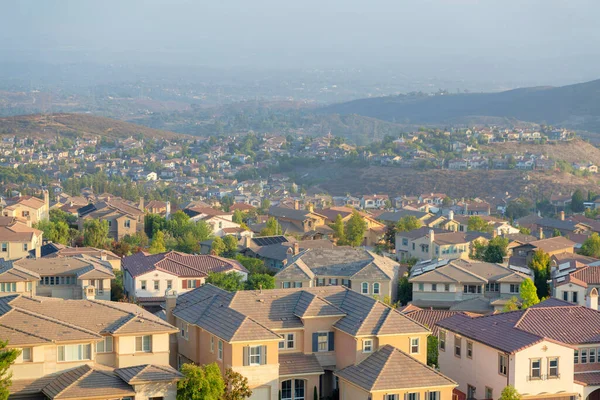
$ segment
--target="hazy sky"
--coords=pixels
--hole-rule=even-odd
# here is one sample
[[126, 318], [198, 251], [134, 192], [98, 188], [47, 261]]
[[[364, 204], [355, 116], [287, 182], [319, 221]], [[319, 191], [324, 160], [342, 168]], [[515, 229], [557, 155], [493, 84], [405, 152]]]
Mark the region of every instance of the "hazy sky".
[[428, 70], [434, 65], [438, 72], [446, 67], [468, 79], [471, 73], [498, 75], [504, 69], [542, 69], [542, 73], [557, 77], [566, 71], [582, 78], [592, 78], [600, 63], [599, 0], [287, 0], [60, 0], [0, 0], [0, 52], [12, 60], [138, 62], [224, 66], [285, 67], [327, 67], [404, 66], [411, 71]]

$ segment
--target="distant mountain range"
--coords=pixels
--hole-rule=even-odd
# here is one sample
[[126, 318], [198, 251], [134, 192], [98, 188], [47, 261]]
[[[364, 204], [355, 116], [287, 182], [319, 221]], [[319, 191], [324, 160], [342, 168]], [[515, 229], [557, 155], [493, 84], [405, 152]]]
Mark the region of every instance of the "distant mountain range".
[[493, 117], [508, 118], [524, 121], [564, 126], [600, 132], [600, 79], [589, 82], [559, 87], [538, 87], [524, 88], [495, 93], [436, 94], [438, 95], [415, 94], [361, 99], [320, 108], [320, 113], [345, 115], [356, 114], [406, 124], [464, 123], [476, 117]]

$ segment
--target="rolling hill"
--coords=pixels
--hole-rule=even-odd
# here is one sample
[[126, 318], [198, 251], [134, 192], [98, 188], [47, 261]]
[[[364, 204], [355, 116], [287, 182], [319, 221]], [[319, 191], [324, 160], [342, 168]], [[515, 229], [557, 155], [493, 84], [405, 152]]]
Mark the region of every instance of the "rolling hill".
[[0, 118], [0, 135], [49, 137], [59, 134], [78, 134], [109, 137], [114, 138], [126, 138], [132, 136], [141, 135], [147, 138], [163, 138], [168, 139], [190, 137], [185, 135], [168, 131], [160, 130], [113, 119], [87, 114], [76, 114], [63, 113], [47, 115], [35, 114]]
[[321, 113], [346, 115], [355, 114], [406, 124], [451, 123], [462, 123], [475, 117], [491, 117], [508, 118], [525, 121], [566, 126], [600, 132], [600, 80], [559, 87], [537, 87], [517, 89], [495, 93], [450, 94], [438, 95], [415, 94], [361, 99], [349, 102], [331, 105], [320, 109]]

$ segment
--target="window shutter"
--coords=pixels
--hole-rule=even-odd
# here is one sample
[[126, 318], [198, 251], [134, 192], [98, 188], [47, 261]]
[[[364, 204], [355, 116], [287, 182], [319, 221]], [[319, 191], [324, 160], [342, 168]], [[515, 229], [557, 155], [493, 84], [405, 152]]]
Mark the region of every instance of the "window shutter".
[[187, 280], [184, 279], [182, 282], [182, 287], [183, 289], [187, 289]]
[[328, 335], [328, 350], [330, 351], [334, 351], [334, 332], [329, 332]]
[[248, 366], [249, 364], [249, 347], [247, 346], [246, 345], [243, 349], [243, 364], [244, 366]]
[[197, 279], [195, 283], [195, 287], [197, 288], [201, 286], [201, 280], [199, 279]]
[[263, 365], [267, 364], [267, 347], [268, 346], [264, 345], [262, 346], [261, 347], [261, 365]]
[[318, 352], [318, 333], [313, 333], [312, 347], [312, 351], [314, 352]]

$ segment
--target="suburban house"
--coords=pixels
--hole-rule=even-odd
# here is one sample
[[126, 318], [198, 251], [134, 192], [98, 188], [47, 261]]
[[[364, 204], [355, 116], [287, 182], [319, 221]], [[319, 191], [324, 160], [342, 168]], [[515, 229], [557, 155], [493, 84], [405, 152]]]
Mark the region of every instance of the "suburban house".
[[374, 194], [372, 195], [365, 195], [361, 198], [360, 203], [360, 207], [363, 209], [374, 209], [383, 208], [386, 206], [386, 202], [389, 202], [389, 195], [382, 195]]
[[509, 260], [509, 264], [514, 266], [525, 267], [528, 265], [536, 251], [541, 250], [551, 256], [564, 253], [574, 253], [575, 243], [565, 237], [559, 236], [551, 238], [533, 241], [517, 246], [512, 249], [512, 255]]
[[87, 298], [105, 300], [111, 300], [111, 282], [115, 277], [111, 263], [92, 257], [83, 255], [76, 257], [46, 258], [16, 260], [4, 264], [12, 264], [16, 270], [28, 271], [30, 275], [35, 275], [40, 277], [33, 286], [31, 293], [38, 296], [68, 299], [78, 299]]
[[398, 310], [426, 327], [431, 330], [433, 336], [438, 337], [439, 329], [437, 323], [442, 320], [457, 314], [462, 314], [473, 317], [481, 316], [481, 314], [462, 311], [456, 311], [437, 309], [423, 309], [412, 304], [407, 305], [399, 308]]
[[137, 301], [145, 307], [159, 306], [164, 300], [166, 290], [174, 290], [179, 293], [186, 292], [203, 285], [209, 273], [215, 272], [238, 273], [243, 275], [243, 280], [247, 279], [248, 271], [238, 261], [210, 255], [193, 255], [172, 251], [155, 255], [142, 252], [122, 258], [123, 280], [124, 291], [129, 298]]
[[0, 296], [5, 296], [17, 294], [21, 294], [29, 296], [35, 295], [35, 288], [40, 279], [40, 276], [34, 272], [15, 265], [9, 261], [0, 260]]
[[480, 241], [485, 244], [489, 239], [489, 235], [478, 232], [454, 232], [438, 229], [426, 227], [422, 227], [415, 230], [404, 232], [398, 232], [395, 237], [396, 247], [396, 253], [399, 260], [403, 260], [411, 258], [416, 258], [420, 260], [424, 260], [440, 258], [447, 259], [464, 258], [468, 257], [471, 252], [471, 246], [474, 241]]
[[54, 243], [48, 243], [42, 247], [42, 258], [53, 258], [74, 257], [85, 256], [94, 258], [98, 260], [108, 262], [112, 266], [113, 270], [121, 270], [121, 258], [111, 251], [92, 247], [68, 247]]
[[6, 260], [14, 260], [26, 257], [40, 257], [43, 238], [43, 232], [18, 221], [13, 217], [8, 217], [4, 216], [0, 218], [0, 258]]
[[[315, 387], [320, 398], [330, 396], [337, 388], [342, 399], [368, 399], [374, 392], [383, 399], [386, 391], [395, 400], [401, 393], [415, 393], [438, 392], [442, 399], [449, 399], [454, 382], [444, 379], [425, 366], [427, 354], [427, 337], [430, 331], [399, 312], [368, 296], [362, 295], [345, 287], [337, 286], [228, 292], [208, 284], [177, 297], [168, 295], [166, 301], [167, 320], [181, 329], [178, 338], [178, 363], [193, 362], [197, 364], [217, 363], [223, 372], [230, 367], [248, 378], [253, 400], [296, 400], [312, 398]], [[381, 365], [381, 358], [387, 359], [389, 367], [373, 369]], [[357, 375], [361, 365], [369, 370]], [[358, 364], [359, 369], [347, 369]]]
[[290, 247], [294, 253], [304, 250], [321, 248], [330, 249], [336, 247], [334, 243], [326, 239], [320, 239], [299, 241], [291, 237], [286, 237], [282, 235], [274, 236], [252, 237], [245, 236], [241, 240], [240, 253], [247, 257], [258, 258], [264, 262], [266, 266], [276, 270], [282, 269], [290, 258]]
[[43, 192], [44, 196], [43, 200], [33, 196], [20, 196], [6, 200], [7, 205], [2, 209], [2, 215], [6, 217], [12, 217], [30, 227], [43, 220], [48, 220], [49, 216], [49, 192], [45, 190]]
[[268, 215], [275, 218], [281, 228], [283, 234], [294, 234], [302, 236], [316, 236], [321, 237], [330, 235], [333, 231], [326, 224], [326, 216], [316, 213], [310, 203], [307, 210], [301, 210], [272, 206], [269, 210]]
[[508, 300], [513, 297], [520, 299], [519, 288], [522, 281], [530, 276], [498, 264], [460, 259], [454, 260], [441, 260], [434, 262], [416, 264], [411, 270], [409, 281], [412, 285], [413, 291], [413, 297], [412, 304], [418, 307], [427, 307], [460, 311], [469, 311], [483, 314], [496, 311], [501, 311]]
[[176, 400], [176, 382], [183, 376], [170, 366], [170, 335], [178, 331], [173, 326], [133, 304], [95, 300], [69, 300], [13, 295], [0, 298], [0, 336], [8, 342], [8, 348], [18, 348], [23, 352], [9, 369], [13, 377], [10, 389], [10, 399], [153, 399]]
[[275, 275], [276, 288], [320, 287], [334, 285], [342, 285], [356, 292], [381, 298], [388, 297], [392, 300], [396, 300], [400, 267], [399, 264], [386, 257], [380, 256], [367, 250], [356, 248], [334, 248], [332, 249], [310, 249], [291, 255], [290, 260], [285, 267]]
[[597, 399], [600, 394], [600, 361], [598, 357], [599, 338], [597, 328], [600, 323], [600, 312], [554, 299], [549, 299], [528, 309], [473, 318], [463, 315], [456, 315], [439, 321], [439, 363], [440, 371], [458, 383], [458, 390], [467, 398], [496, 399], [507, 385], [512, 385], [524, 399], [555, 399], [566, 400], [579, 399], [590, 400]]
[[592, 231], [592, 227], [584, 222], [582, 222], [575, 220], [566, 220], [564, 211], [560, 211], [558, 219], [552, 218], [545, 218], [534, 215], [527, 216], [517, 220], [518, 226], [527, 228], [540, 239], [554, 237], [556, 232], [560, 232], [560, 235], [567, 237], [574, 234], [583, 234]]
[[[359, 212], [359, 214], [365, 223], [367, 228], [364, 235], [363, 245], [368, 246], [374, 246], [378, 244], [384, 236], [386, 229], [386, 225], [383, 223], [378, 221], [368, 214], [364, 212]], [[334, 224], [338, 214], [340, 215], [344, 224], [352, 217], [354, 209], [345, 206], [343, 207], [334, 207], [317, 210], [317, 213], [326, 217], [326, 224]]]
[[422, 225], [427, 225], [427, 220], [434, 217], [432, 213], [410, 210], [402, 209], [395, 212], [387, 211], [382, 213], [376, 217], [377, 220], [386, 224], [387, 225], [394, 225], [398, 223], [402, 218], [410, 216], [414, 217], [419, 220], [424, 224]]
[[182, 211], [188, 215], [192, 221], [204, 221], [212, 227], [212, 234], [215, 236], [222, 237], [232, 233], [237, 233], [238, 230], [242, 231], [240, 224], [236, 223], [232, 221], [233, 215], [231, 212], [225, 212], [210, 207], [194, 206], [196, 207], [187, 208]]
[[107, 221], [109, 228], [109, 236], [117, 241], [128, 235], [133, 235], [139, 231], [143, 231], [144, 218], [145, 212], [141, 209], [129, 204], [121, 199], [116, 199], [108, 197], [106, 200], [98, 202], [94, 204], [92, 203], [79, 209], [78, 212], [79, 217], [78, 222], [78, 228], [82, 232], [86, 221], [95, 219], [102, 221]]
[[552, 288], [553, 292], [553, 297], [571, 303], [596, 309], [598, 309], [598, 303], [597, 299], [600, 286], [600, 265], [586, 266], [579, 268], [571, 269], [570, 264], [566, 266], [570, 271], [566, 273], [561, 273], [561, 267], [565, 264], [561, 264], [554, 276]]

